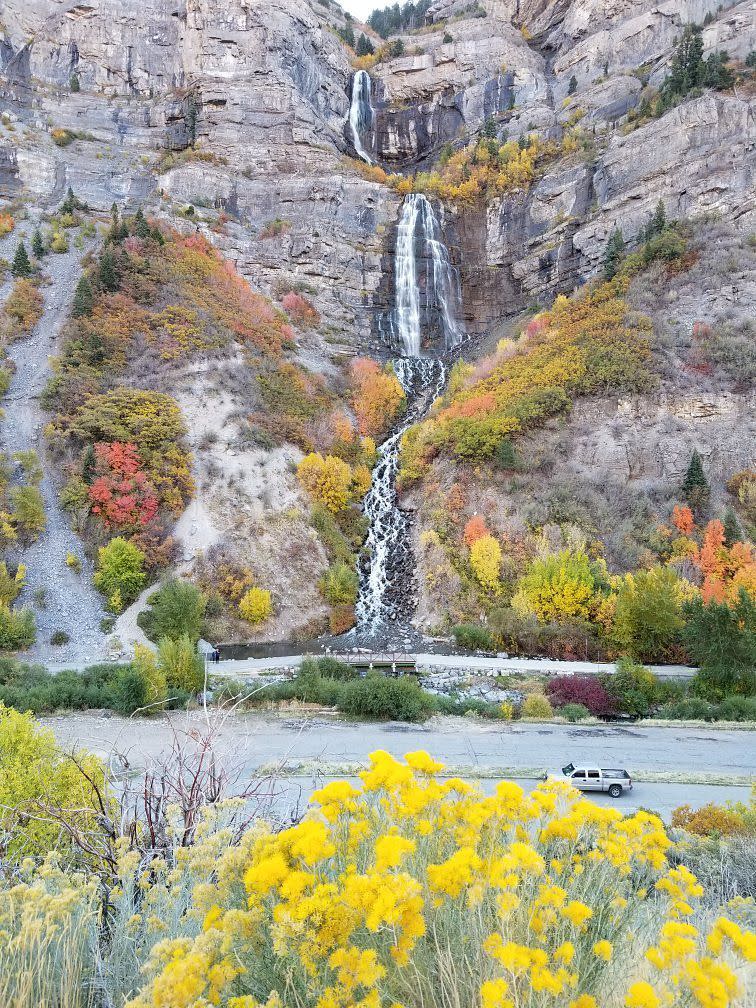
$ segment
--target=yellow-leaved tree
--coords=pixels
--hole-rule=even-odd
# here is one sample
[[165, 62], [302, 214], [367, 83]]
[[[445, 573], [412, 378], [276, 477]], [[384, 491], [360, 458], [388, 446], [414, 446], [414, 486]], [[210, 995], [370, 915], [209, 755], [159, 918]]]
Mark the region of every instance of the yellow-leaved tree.
[[604, 567], [602, 563], [593, 563], [582, 550], [565, 550], [535, 559], [526, 573], [518, 582], [517, 590], [512, 600], [512, 607], [521, 615], [535, 615], [541, 623], [579, 619], [588, 620], [596, 611], [603, 598], [599, 590], [602, 584]]
[[302, 486], [313, 499], [333, 513], [343, 510], [350, 502], [352, 495], [353, 473], [349, 464], [337, 457], [313, 452], [305, 456], [298, 465], [297, 475]]
[[483, 587], [495, 593], [499, 592], [501, 588], [500, 581], [500, 575], [502, 555], [499, 543], [492, 535], [488, 534], [475, 539], [470, 546], [470, 563], [476, 578]]
[[243, 619], [254, 624], [259, 623], [270, 617], [272, 610], [272, 603], [271, 592], [257, 587], [253, 587], [246, 591], [239, 602], [239, 612]]
[[23, 714], [6, 707], [0, 702], [0, 833], [4, 847], [4, 857], [11, 861], [19, 861], [25, 857], [43, 855], [53, 848], [65, 851], [69, 846], [68, 833], [61, 823], [70, 822], [83, 832], [95, 827], [97, 803], [96, 788], [105, 794], [105, 771], [100, 761], [94, 756], [81, 753], [67, 754], [57, 746], [52, 731], [36, 725], [31, 714]]

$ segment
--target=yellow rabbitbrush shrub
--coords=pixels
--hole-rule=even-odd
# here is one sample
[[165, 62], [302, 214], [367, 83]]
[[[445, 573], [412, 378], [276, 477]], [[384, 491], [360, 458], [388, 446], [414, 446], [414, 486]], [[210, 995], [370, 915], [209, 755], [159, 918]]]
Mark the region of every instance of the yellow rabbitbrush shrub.
[[702, 887], [685, 867], [671, 868], [666, 856], [671, 844], [658, 817], [643, 810], [627, 817], [615, 808], [594, 805], [561, 782], [542, 784], [529, 796], [516, 784], [504, 781], [490, 797], [460, 779], [439, 779], [440, 765], [424, 752], [410, 753], [402, 764], [385, 752], [376, 752], [357, 789], [346, 781], [330, 783], [312, 797], [317, 806], [295, 827], [276, 833], [259, 826], [214, 858], [214, 878], [195, 887], [188, 920], [204, 919], [201, 933], [158, 942], [146, 967], [148, 983], [129, 1008], [258, 1008], [441, 1008], [669, 1008], [695, 1005], [724, 1008], [739, 1000], [741, 959], [756, 957], [756, 935], [721, 917], [707, 937], [689, 922]]

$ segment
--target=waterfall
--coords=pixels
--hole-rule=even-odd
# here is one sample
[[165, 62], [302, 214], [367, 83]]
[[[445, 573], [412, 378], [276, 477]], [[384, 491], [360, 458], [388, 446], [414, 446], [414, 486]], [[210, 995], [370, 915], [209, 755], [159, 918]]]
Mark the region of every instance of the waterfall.
[[447, 373], [443, 362], [430, 358], [408, 358], [394, 360], [394, 369], [407, 395], [408, 409], [399, 427], [381, 446], [370, 489], [364, 501], [364, 512], [370, 523], [360, 575], [360, 587], [356, 610], [357, 630], [361, 637], [377, 636], [386, 644], [386, 633], [400, 631], [402, 625], [409, 631], [411, 602], [416, 590], [414, 557], [409, 534], [410, 518], [399, 508], [396, 483], [402, 435], [423, 416], [443, 390]]
[[424, 336], [431, 340], [435, 332], [441, 334], [441, 351], [448, 351], [460, 342], [463, 334], [458, 321], [461, 305], [459, 273], [451, 264], [448, 251], [442, 237], [442, 227], [428, 199], [422, 193], [413, 193], [406, 196], [397, 230], [395, 253], [395, 306], [391, 327], [404, 354], [410, 357], [421, 356]]
[[[464, 333], [459, 321], [461, 302], [459, 274], [451, 262], [443, 240], [442, 225], [428, 198], [418, 193], [406, 196], [397, 230], [395, 253], [395, 307], [388, 315], [391, 342], [403, 355], [392, 363], [407, 398], [407, 411], [396, 429], [381, 446], [363, 508], [370, 525], [360, 564], [360, 578], [356, 614], [356, 638], [380, 647], [410, 646], [417, 635], [410, 624], [417, 593], [416, 565], [410, 533], [411, 517], [400, 508], [396, 486], [402, 436], [413, 424], [422, 419], [443, 390], [446, 378], [445, 354], [461, 342]], [[423, 348], [430, 343], [437, 352], [432, 356], [423, 356]]]
[[371, 133], [374, 121], [374, 115], [371, 98], [372, 90], [372, 83], [369, 74], [363, 70], [358, 70], [353, 77], [351, 103], [349, 117], [349, 124], [355, 151], [362, 160], [369, 164], [373, 164], [373, 160], [366, 151], [362, 139], [363, 135]]

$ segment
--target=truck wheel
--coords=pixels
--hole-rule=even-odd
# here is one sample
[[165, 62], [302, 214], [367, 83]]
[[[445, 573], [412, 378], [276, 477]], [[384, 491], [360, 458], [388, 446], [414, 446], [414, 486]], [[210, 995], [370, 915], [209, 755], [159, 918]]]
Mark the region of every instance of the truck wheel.
[[608, 790], [608, 794], [613, 798], [619, 798], [622, 794], [622, 787], [617, 784], [612, 784]]

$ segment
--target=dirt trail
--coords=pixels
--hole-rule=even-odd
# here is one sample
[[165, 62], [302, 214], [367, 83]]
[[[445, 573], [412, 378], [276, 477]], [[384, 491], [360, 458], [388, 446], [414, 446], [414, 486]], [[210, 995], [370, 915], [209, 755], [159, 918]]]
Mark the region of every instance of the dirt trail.
[[[44, 426], [48, 419], [41, 409], [39, 399], [50, 375], [49, 359], [56, 353], [59, 333], [68, 315], [81, 270], [81, 251], [74, 250], [61, 255], [48, 255], [42, 264], [50, 285], [41, 287], [44, 297], [44, 314], [32, 335], [17, 341], [7, 349], [16, 369], [9, 391], [3, 402], [2, 447], [9, 458], [16, 451], [35, 448], [42, 460], [44, 475], [40, 488], [43, 496], [47, 523], [46, 530], [34, 544], [20, 553], [18, 559], [27, 566], [26, 585], [19, 602], [34, 605], [37, 619], [37, 644], [23, 657], [78, 662], [98, 660], [106, 655], [107, 639], [100, 629], [100, 621], [105, 615], [100, 596], [91, 585], [92, 567], [85, 558], [81, 542], [71, 528], [67, 517], [60, 508], [56, 489], [45, 454]], [[65, 631], [71, 640], [65, 645], [51, 648], [50, 637], [55, 630]], [[82, 559], [82, 571], [78, 574], [66, 565], [66, 557], [70, 552]], [[41, 590], [46, 597], [43, 605], [38, 602]], [[14, 480], [22, 475], [17, 470]]]

